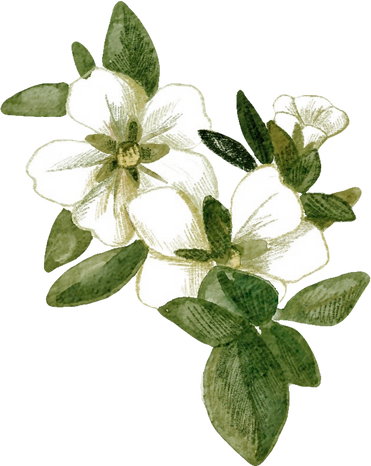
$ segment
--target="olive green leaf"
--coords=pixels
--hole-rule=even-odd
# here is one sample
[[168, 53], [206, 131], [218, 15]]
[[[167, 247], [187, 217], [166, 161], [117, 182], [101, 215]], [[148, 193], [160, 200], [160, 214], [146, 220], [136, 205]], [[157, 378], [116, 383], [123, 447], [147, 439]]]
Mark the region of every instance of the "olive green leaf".
[[248, 143], [254, 154], [259, 161], [264, 164], [270, 164], [273, 160], [273, 152], [274, 152], [271, 140], [266, 126], [253, 106], [246, 97], [241, 89], [237, 94], [237, 112], [241, 130], [247, 143]]
[[245, 148], [243, 145], [231, 138], [220, 133], [208, 130], [199, 130], [198, 132], [204, 144], [212, 151], [229, 163], [248, 172], [256, 168], [257, 165], [255, 160]]
[[198, 298], [206, 300], [225, 308], [234, 314], [238, 314], [245, 318], [248, 322], [254, 325], [261, 325], [270, 319], [276, 312], [278, 301], [278, 294], [274, 287], [268, 282], [258, 277], [224, 266], [216, 266], [205, 277], [200, 286], [198, 293]]
[[308, 344], [299, 332], [294, 329], [271, 321], [269, 324], [261, 328], [261, 336], [276, 359], [279, 363], [284, 372], [288, 382], [294, 384], [301, 386], [317, 387], [320, 384], [321, 378], [316, 359]]
[[90, 53], [82, 44], [78, 42], [74, 42], [72, 45], [72, 52], [75, 65], [79, 74], [82, 78], [87, 79], [91, 74], [96, 65], [94, 60]]
[[150, 37], [141, 22], [125, 3], [119, 1], [114, 7], [105, 40], [103, 56], [103, 64], [107, 69], [124, 74], [129, 76], [140, 84], [146, 92], [149, 98], [155, 94], [158, 88], [160, 70], [158, 58], [155, 48]]
[[47, 296], [47, 302], [50, 306], [59, 307], [69, 307], [92, 303], [109, 297], [121, 289], [136, 274], [146, 258], [147, 254], [147, 248], [142, 241], [137, 240], [127, 247], [112, 249], [103, 253], [95, 255], [87, 259], [65, 272], [52, 286]]
[[240, 316], [233, 314], [227, 310], [213, 303], [195, 298], [182, 297], [173, 300], [158, 309], [161, 315], [174, 323], [189, 334], [201, 342], [215, 347], [229, 342], [235, 339], [246, 327], [244, 319]]
[[292, 138], [299, 154], [302, 154], [304, 149], [304, 135], [301, 126], [297, 123], [295, 123], [294, 126]]
[[317, 180], [321, 172], [321, 162], [317, 149], [312, 149], [312, 150], [301, 155], [293, 164], [290, 170], [285, 174], [284, 181], [298, 192], [305, 193]]
[[111, 138], [107, 135], [103, 134], [93, 134], [85, 137], [85, 140], [95, 148], [104, 153], [116, 156], [117, 150], [117, 146], [116, 141]]
[[267, 124], [268, 130], [270, 135], [274, 150], [274, 156], [275, 160], [280, 172], [284, 179], [290, 172], [292, 168], [297, 162], [299, 159], [299, 154], [295, 144], [291, 137], [281, 128], [273, 121], [269, 121]]
[[46, 117], [60, 117], [66, 115], [66, 104], [69, 87], [67, 83], [59, 83], [53, 84], [45, 83], [43, 84], [37, 85], [24, 90], [12, 96], [3, 103], [1, 109], [2, 113], [9, 115], [23, 116]]
[[85, 252], [92, 240], [92, 236], [90, 232], [79, 229], [73, 222], [71, 212], [65, 209], [63, 209], [56, 219], [51, 229], [47, 243], [44, 261], [44, 268], [46, 272], [50, 272], [58, 267], [63, 265], [76, 259]]
[[179, 249], [175, 251], [176, 255], [185, 259], [192, 260], [200, 262], [210, 261], [212, 256], [210, 252], [202, 249]]
[[160, 159], [169, 153], [170, 149], [168, 145], [164, 144], [141, 144], [139, 148], [141, 156], [142, 162], [147, 163], [151, 163], [156, 161]]
[[370, 281], [370, 277], [365, 272], [351, 272], [316, 283], [303, 289], [292, 298], [288, 302], [283, 310], [279, 310], [274, 317], [275, 320], [286, 320], [314, 325], [325, 326], [330, 326], [335, 325], [343, 321], [350, 313]]
[[204, 401], [211, 422], [219, 434], [246, 460], [253, 465], [259, 465], [264, 461], [273, 448], [285, 423], [287, 417], [289, 404], [289, 395], [288, 386], [281, 368], [254, 327], [247, 327], [238, 339], [229, 344], [213, 349], [204, 371]]
[[321, 193], [307, 193], [301, 195], [301, 200], [306, 216], [310, 219], [316, 220], [318, 219], [328, 221], [337, 221], [342, 222], [355, 220], [356, 217], [350, 205], [338, 196], [331, 194], [329, 195]]
[[232, 225], [229, 210], [224, 207], [220, 202], [211, 196], [204, 197], [203, 206], [203, 218], [206, 234], [211, 247], [212, 253], [214, 258], [223, 257], [230, 250], [231, 244]]

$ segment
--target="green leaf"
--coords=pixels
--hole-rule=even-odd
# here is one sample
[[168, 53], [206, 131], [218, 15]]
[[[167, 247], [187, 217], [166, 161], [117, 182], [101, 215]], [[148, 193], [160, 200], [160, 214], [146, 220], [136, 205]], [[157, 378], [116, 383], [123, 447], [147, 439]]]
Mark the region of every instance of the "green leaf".
[[227, 343], [235, 339], [246, 327], [244, 320], [241, 316], [236, 315], [221, 307], [210, 302], [199, 299], [183, 297], [172, 300], [158, 309], [161, 315], [177, 325], [193, 337], [205, 344], [216, 346]]
[[74, 42], [72, 45], [72, 52], [74, 61], [78, 72], [82, 78], [87, 79], [91, 74], [96, 65], [94, 60], [90, 53], [82, 44], [78, 42]]
[[85, 140], [95, 148], [104, 153], [109, 154], [115, 156], [117, 155], [117, 146], [116, 141], [107, 135], [103, 134], [93, 134], [85, 137]]
[[211, 247], [214, 258], [219, 258], [224, 256], [230, 250], [231, 244], [232, 225], [229, 210], [225, 208], [222, 204], [211, 196], [204, 197], [203, 206], [203, 218], [206, 234]]
[[143, 263], [147, 255], [147, 248], [142, 241], [137, 240], [127, 247], [114, 249], [105, 252], [91, 257], [73, 267], [63, 274], [52, 286], [47, 296], [47, 302], [50, 306], [59, 307], [69, 307], [92, 303], [109, 297], [118, 291], [134, 277]]
[[317, 387], [320, 384], [321, 378], [316, 359], [308, 344], [299, 332], [294, 329], [271, 321], [268, 325], [261, 328], [261, 336], [276, 359], [282, 368], [289, 383], [301, 386]]
[[3, 103], [1, 109], [2, 113], [9, 115], [23, 116], [46, 117], [58, 117], [66, 115], [66, 105], [69, 87], [66, 83], [49, 84], [45, 83], [43, 84], [37, 85], [24, 90], [12, 96]]
[[175, 251], [176, 255], [185, 259], [192, 260], [200, 262], [205, 262], [211, 260], [212, 256], [210, 252], [205, 250], [199, 249], [179, 249]]
[[238, 91], [237, 96], [237, 113], [242, 133], [257, 159], [264, 164], [270, 164], [273, 160], [273, 146], [267, 129], [264, 123], [255, 109], [242, 91]]
[[233, 139], [226, 136], [220, 133], [208, 130], [199, 130], [198, 132], [204, 144], [212, 151], [229, 163], [248, 172], [256, 168], [257, 165], [255, 160], [244, 147], [243, 145]]
[[278, 310], [277, 314], [274, 316], [275, 320], [286, 320], [314, 325], [325, 326], [330, 326], [338, 324], [346, 318], [352, 310], [370, 281], [370, 277], [365, 272], [351, 272], [319, 282], [303, 289], [292, 298], [288, 302], [283, 310]]
[[299, 158], [298, 151], [294, 142], [290, 136], [272, 120], [267, 123], [268, 130], [270, 135], [274, 150], [274, 157], [277, 165], [281, 174], [285, 178], [290, 172], [293, 166], [298, 162]]
[[294, 126], [292, 138], [295, 144], [299, 154], [302, 154], [304, 150], [304, 137], [303, 132], [301, 126], [297, 123], [295, 123]]
[[215, 266], [207, 275], [201, 283], [198, 294], [198, 298], [206, 300], [225, 308], [231, 312], [243, 316], [250, 323], [254, 325], [261, 325], [272, 317], [276, 312], [278, 301], [278, 294], [274, 287], [268, 282], [258, 277], [237, 270], [222, 266]]
[[146, 92], [149, 98], [155, 94], [158, 88], [160, 68], [157, 54], [151, 39], [141, 22], [125, 3], [119, 1], [114, 7], [107, 33], [105, 40], [103, 56], [103, 64], [107, 69], [124, 74], [129, 76], [141, 85]]
[[151, 163], [156, 161], [160, 159], [166, 155], [170, 152], [170, 147], [165, 144], [141, 144], [139, 147], [141, 158], [143, 163]]
[[219, 434], [247, 461], [253, 465], [259, 465], [264, 461], [273, 448], [285, 423], [287, 417], [289, 404], [289, 395], [288, 386], [281, 368], [254, 327], [248, 327], [238, 340], [226, 345], [213, 349], [204, 371], [204, 402], [212, 424]]
[[307, 153], [305, 153], [295, 162], [293, 164], [291, 168], [284, 177], [284, 181], [298, 192], [303, 193], [309, 190], [309, 189], [317, 180], [321, 172], [321, 161], [317, 149], [313, 149]]
[[44, 268], [46, 272], [50, 272], [55, 269], [63, 265], [76, 259], [85, 252], [92, 240], [92, 236], [90, 232], [79, 229], [73, 222], [71, 212], [65, 209], [63, 209], [56, 219], [51, 229], [47, 243], [44, 261]]
[[356, 217], [352, 209], [348, 203], [339, 197], [333, 194], [328, 195], [321, 193], [306, 193], [301, 196], [301, 200], [306, 216], [310, 219], [319, 219], [329, 221], [340, 221], [342, 222], [355, 220]]

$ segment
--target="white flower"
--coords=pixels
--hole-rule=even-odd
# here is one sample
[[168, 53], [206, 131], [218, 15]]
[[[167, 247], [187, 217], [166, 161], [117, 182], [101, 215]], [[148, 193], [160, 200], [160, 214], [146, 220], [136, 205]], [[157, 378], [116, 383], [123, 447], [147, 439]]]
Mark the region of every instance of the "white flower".
[[201, 142], [197, 131], [201, 128], [210, 128], [210, 121], [205, 112], [203, 97], [198, 90], [191, 86], [172, 84], [161, 89], [149, 101], [144, 90], [129, 77], [102, 69], [96, 68], [88, 79], [79, 79], [71, 85], [67, 103], [67, 111], [70, 117], [90, 129], [86, 140], [82, 142], [69, 140], [54, 141], [38, 149], [29, 162], [27, 172], [33, 178], [35, 191], [45, 198], [58, 203], [72, 211], [74, 221], [80, 228], [89, 230], [104, 243], [111, 246], [125, 245], [134, 233], [126, 208], [127, 203], [141, 193], [153, 188], [169, 185], [187, 193], [195, 204], [201, 204], [204, 196], [209, 194], [214, 196], [217, 190], [216, 179], [212, 168], [206, 157], [189, 151]]
[[304, 147], [311, 143], [314, 148], [319, 148], [328, 138], [340, 133], [348, 126], [349, 120], [346, 113], [332, 105], [327, 99], [317, 96], [300, 96], [295, 98], [287, 95], [282, 95], [274, 101], [275, 119], [276, 124], [286, 131], [292, 137], [295, 124], [299, 125], [303, 132], [304, 140]]
[[[232, 220], [232, 242], [238, 251], [231, 255], [228, 265], [260, 276], [272, 282], [279, 292], [282, 298], [288, 282], [295, 282], [324, 266], [328, 260], [328, 250], [322, 233], [312, 224], [304, 219], [302, 208], [297, 194], [282, 183], [277, 169], [271, 165], [265, 165], [245, 176], [236, 189], [232, 198], [231, 216]], [[189, 198], [171, 188], [159, 188], [148, 192], [133, 200], [129, 206], [129, 214], [139, 235], [149, 246], [150, 252], [137, 278], [137, 290], [139, 298], [144, 304], [156, 308], [177, 297], [186, 296], [196, 296], [201, 282], [210, 269], [216, 264], [212, 261], [198, 262], [178, 257], [174, 251], [181, 249], [198, 249], [211, 250], [204, 229], [201, 209], [195, 206]]]

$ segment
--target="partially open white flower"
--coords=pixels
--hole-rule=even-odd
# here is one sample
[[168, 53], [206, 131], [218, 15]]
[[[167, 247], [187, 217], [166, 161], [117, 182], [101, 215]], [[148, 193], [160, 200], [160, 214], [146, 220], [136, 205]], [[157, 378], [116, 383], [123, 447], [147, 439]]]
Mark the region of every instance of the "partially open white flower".
[[68, 140], [53, 141], [37, 150], [29, 162], [27, 169], [29, 175], [33, 178], [35, 191], [43, 197], [58, 203], [72, 211], [74, 221], [80, 228], [89, 230], [104, 243], [111, 246], [125, 245], [131, 238], [134, 232], [126, 208], [127, 203], [143, 192], [160, 186], [172, 186], [187, 193], [194, 203], [201, 205], [204, 195], [216, 195], [217, 183], [212, 167], [204, 156], [190, 151], [201, 142], [198, 133], [199, 128], [210, 128], [210, 121], [206, 114], [203, 98], [199, 91], [192, 86], [173, 84], [162, 88], [149, 101], [144, 90], [131, 78], [104, 69], [96, 68], [88, 79], [79, 79], [71, 85], [67, 103], [67, 111], [70, 117], [90, 129], [89, 134], [83, 142]]
[[[232, 242], [235, 247], [228, 263], [223, 264], [260, 276], [272, 282], [279, 292], [282, 299], [288, 282], [295, 282], [324, 266], [328, 261], [328, 249], [322, 233], [311, 222], [305, 221], [300, 201], [296, 193], [283, 184], [276, 167], [264, 165], [245, 176], [236, 189], [232, 199], [231, 215], [232, 219]], [[174, 253], [179, 249], [199, 249], [210, 250], [203, 222], [201, 209], [186, 196], [170, 188], [158, 188], [143, 194], [129, 204], [129, 214], [140, 237], [146, 242], [150, 249], [150, 253], [138, 275], [137, 288], [139, 298], [144, 304], [156, 308], [177, 297], [186, 296], [196, 296], [201, 282], [207, 273], [215, 264], [213, 260], [200, 262], [180, 258]]]
[[310, 144], [315, 148], [319, 148], [328, 138], [340, 133], [348, 126], [349, 120], [346, 113], [332, 105], [327, 99], [317, 96], [300, 96], [295, 98], [287, 95], [282, 95], [274, 101], [275, 118], [275, 122], [292, 137], [295, 125], [298, 124], [303, 132], [304, 142], [304, 147]]

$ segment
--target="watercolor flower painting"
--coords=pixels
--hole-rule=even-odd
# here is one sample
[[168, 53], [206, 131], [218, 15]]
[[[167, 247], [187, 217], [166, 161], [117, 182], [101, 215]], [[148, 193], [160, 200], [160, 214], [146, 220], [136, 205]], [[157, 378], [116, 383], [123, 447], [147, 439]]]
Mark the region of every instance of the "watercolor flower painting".
[[[103, 69], [94, 68], [88, 79], [80, 78], [70, 86], [66, 106], [68, 115], [94, 132], [86, 137], [85, 141], [54, 141], [37, 150], [28, 165], [28, 173], [34, 179], [36, 193], [72, 210], [73, 220], [80, 228], [92, 231], [96, 237], [109, 246], [127, 245], [134, 233], [126, 208], [127, 204], [140, 193], [154, 187], [172, 185], [181, 189], [196, 197], [216, 194], [214, 177], [211, 165], [203, 156], [189, 152], [201, 142], [196, 129], [210, 124], [205, 109], [201, 94], [192, 86], [170, 85], [160, 90], [149, 100], [144, 90], [129, 77]], [[209, 185], [199, 182], [204, 179], [209, 180]]]
[[[365, 308], [369, 282], [368, 211], [368, 161], [365, 152], [368, 123], [364, 102], [367, 74], [356, 47], [349, 48], [336, 24], [352, 16], [351, 7], [336, 17], [321, 3], [321, 16], [307, 8], [305, 16], [292, 4], [233, 2], [222, 8], [204, 2], [172, 3], [168, 0], [111, 5], [91, 5], [82, 0], [62, 5], [54, 23], [44, 4], [7, 5], [4, 43], [3, 124], [4, 292], [7, 297], [0, 315], [1, 429], [4, 446], [0, 452], [1, 465], [161, 464], [266, 465], [363, 464], [367, 453], [367, 369], [369, 314]], [[370, 29], [357, 14], [358, 34]], [[72, 58], [64, 59], [66, 39], [71, 41]], [[322, 30], [322, 35], [302, 34], [303, 28]], [[327, 32], [337, 47], [323, 47]]]

